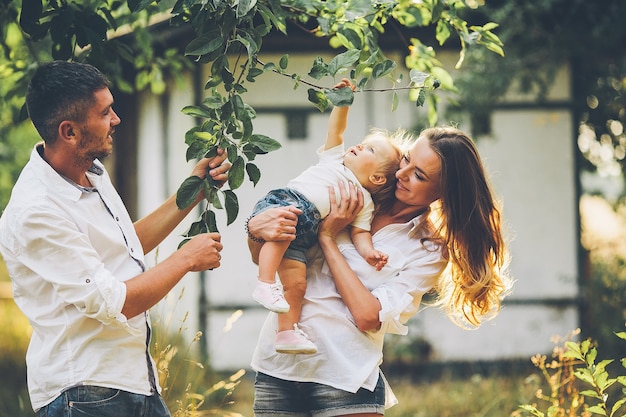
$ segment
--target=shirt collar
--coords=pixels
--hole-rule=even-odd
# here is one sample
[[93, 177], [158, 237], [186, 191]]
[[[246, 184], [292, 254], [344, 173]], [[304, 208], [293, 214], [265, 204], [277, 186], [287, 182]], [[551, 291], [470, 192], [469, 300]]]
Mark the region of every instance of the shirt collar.
[[[31, 155], [31, 161], [34, 165], [34, 170], [39, 178], [44, 182], [51, 193], [63, 196], [72, 201], [77, 201], [83, 193], [92, 192], [96, 191], [96, 187], [84, 187], [61, 175], [48, 164], [43, 157], [43, 143], [37, 143], [34, 148]], [[99, 179], [105, 171], [97, 159], [88, 170], [88, 175], [90, 179]]]

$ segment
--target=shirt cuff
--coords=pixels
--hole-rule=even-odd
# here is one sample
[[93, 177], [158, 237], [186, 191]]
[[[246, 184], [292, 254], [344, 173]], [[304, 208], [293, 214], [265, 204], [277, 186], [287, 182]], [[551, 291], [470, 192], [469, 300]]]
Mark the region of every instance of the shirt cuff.
[[98, 273], [94, 278], [95, 283], [99, 293], [101, 295], [103, 302], [101, 310], [96, 318], [105, 324], [110, 324], [114, 321], [117, 321], [121, 323], [127, 323], [127, 318], [121, 313], [126, 297], [126, 286], [124, 283], [111, 278], [110, 276], [106, 277]]
[[400, 320], [400, 315], [413, 301], [413, 297], [405, 293], [399, 299], [394, 302], [386, 291], [380, 291], [374, 290], [373, 293], [378, 299], [381, 305], [381, 309], [379, 313], [379, 319], [381, 323], [381, 332], [402, 335], [408, 334], [408, 327], [403, 324]]

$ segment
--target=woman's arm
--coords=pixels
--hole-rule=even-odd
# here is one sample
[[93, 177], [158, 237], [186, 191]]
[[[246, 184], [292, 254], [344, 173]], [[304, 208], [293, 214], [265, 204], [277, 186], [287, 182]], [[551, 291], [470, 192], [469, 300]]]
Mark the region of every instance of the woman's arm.
[[330, 199], [330, 213], [320, 225], [319, 234], [319, 243], [322, 250], [338, 291], [352, 315], [359, 330], [364, 331], [374, 330], [380, 327], [379, 313], [381, 309], [380, 302], [361, 281], [351, 268], [340, 251], [335, 240], [338, 233], [350, 224], [363, 205], [363, 195], [352, 183], [347, 191], [341, 182], [339, 188], [341, 200], [338, 205], [333, 187], [329, 189]]

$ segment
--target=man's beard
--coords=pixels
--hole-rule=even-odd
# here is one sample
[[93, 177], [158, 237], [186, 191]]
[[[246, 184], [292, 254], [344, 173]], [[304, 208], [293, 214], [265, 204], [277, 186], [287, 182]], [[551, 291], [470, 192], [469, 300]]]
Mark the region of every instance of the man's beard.
[[86, 151], [81, 155], [80, 160], [75, 162], [79, 165], [90, 164], [96, 159], [102, 159], [110, 155], [112, 151], [112, 147], [107, 148], [99, 147], [94, 149], [90, 149], [92, 143], [104, 143], [104, 141], [97, 139], [90, 135], [87, 134], [83, 136], [83, 140], [79, 143], [79, 147], [83, 149], [88, 149], [90, 150]]

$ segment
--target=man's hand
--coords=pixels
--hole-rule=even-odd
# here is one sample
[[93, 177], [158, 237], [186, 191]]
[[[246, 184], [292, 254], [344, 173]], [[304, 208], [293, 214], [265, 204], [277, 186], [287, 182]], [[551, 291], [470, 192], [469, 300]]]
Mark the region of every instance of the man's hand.
[[191, 175], [201, 178], [205, 178], [208, 173], [215, 182], [221, 187], [228, 179], [228, 171], [231, 166], [230, 162], [226, 161], [227, 155], [226, 151], [218, 147], [217, 156], [210, 158], [202, 158], [195, 166], [192, 171]]
[[189, 271], [197, 272], [216, 268], [220, 266], [221, 257], [220, 252], [223, 247], [221, 241], [221, 237], [219, 233], [203, 233], [195, 236], [187, 242], [179, 249], [180, 255], [184, 256], [190, 264]]
[[250, 234], [256, 238], [266, 241], [291, 241], [295, 239], [296, 235], [296, 229], [298, 217], [303, 212], [294, 206], [287, 206], [268, 209], [256, 215], [248, 221], [248, 230]]

